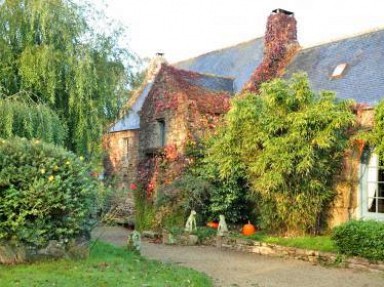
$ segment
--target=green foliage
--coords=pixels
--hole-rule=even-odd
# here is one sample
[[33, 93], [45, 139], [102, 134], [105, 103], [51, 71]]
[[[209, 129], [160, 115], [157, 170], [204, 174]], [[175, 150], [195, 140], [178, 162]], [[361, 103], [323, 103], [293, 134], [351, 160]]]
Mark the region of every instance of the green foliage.
[[340, 253], [350, 256], [357, 256], [364, 257], [371, 260], [380, 260], [384, 261], [384, 223], [375, 221], [350, 221], [337, 227], [333, 231], [332, 238], [335, 242]]
[[375, 147], [375, 151], [379, 156], [382, 161], [384, 158], [384, 101], [382, 101], [375, 107], [374, 126], [372, 132], [372, 142]]
[[41, 142], [36, 140], [30, 141], [18, 138], [13, 138], [6, 140], [0, 140], [0, 240], [12, 241], [36, 247], [44, 247], [49, 240], [58, 240], [62, 242], [67, 242], [80, 236], [88, 234], [93, 223], [91, 217], [95, 212], [98, 186], [96, 180], [90, 176], [90, 168], [82, 159], [59, 147]]
[[2, 0], [0, 4], [0, 77], [0, 93], [9, 96], [23, 91], [29, 94], [34, 101], [46, 103], [66, 121], [69, 135], [66, 139], [66, 147], [73, 151], [87, 156], [99, 152], [100, 146], [100, 138], [107, 123], [115, 119], [121, 106], [125, 101], [128, 94], [127, 89], [130, 72], [127, 67], [132, 63], [133, 56], [126, 50], [118, 46], [122, 31], [109, 26], [110, 33], [98, 34], [91, 27], [90, 22], [94, 13], [99, 20], [106, 18], [97, 14], [88, 6], [79, 6], [68, 0]]
[[35, 138], [40, 139], [46, 142], [54, 143], [58, 145], [63, 145], [66, 138], [66, 126], [56, 113], [49, 108], [41, 104], [29, 103], [24, 101], [14, 100], [11, 98], [6, 99], [0, 99], [0, 138], [8, 138], [16, 136], [23, 137], [29, 139]]
[[288, 81], [278, 79], [262, 84], [259, 95], [249, 94], [239, 97], [232, 102], [232, 107], [226, 118], [226, 125], [219, 133], [209, 152], [209, 158], [219, 170], [219, 177], [222, 182], [232, 182], [247, 181], [258, 203], [261, 227], [270, 231], [294, 233], [316, 232], [323, 212], [333, 197], [332, 187], [334, 175], [340, 171], [343, 154], [348, 142], [348, 130], [354, 122], [354, 117], [349, 107], [349, 102], [336, 101], [334, 93], [324, 91], [317, 95], [311, 91], [307, 77], [299, 74]]
[[197, 227], [197, 230], [192, 233], [198, 236], [200, 242], [204, 242], [204, 240], [205, 240], [216, 237], [217, 233], [217, 230], [210, 227], [200, 226], [202, 227]]
[[192, 210], [197, 211], [197, 220], [200, 224], [204, 222], [209, 215], [209, 206], [210, 192], [213, 187], [210, 183], [200, 178], [187, 173], [168, 185], [164, 185], [159, 188], [157, 194], [157, 198], [154, 206], [156, 214], [156, 227], [160, 228], [164, 227], [169, 229], [173, 226], [179, 226], [183, 227], [187, 218]]
[[141, 188], [137, 188], [137, 189], [132, 192], [134, 192], [135, 210], [135, 228], [139, 231], [147, 230], [151, 230], [154, 226], [155, 219], [156, 215], [155, 213], [155, 209], [152, 202], [151, 202], [146, 198], [146, 194], [144, 190]]
[[[188, 169], [188, 173], [192, 175], [192, 180], [206, 182], [210, 184], [208, 192], [209, 198], [205, 201], [207, 206], [206, 213], [209, 217], [218, 219], [221, 213], [225, 216], [227, 222], [232, 223], [246, 222], [249, 218], [251, 213], [252, 201], [247, 195], [248, 189], [246, 182], [244, 179], [245, 173], [241, 161], [235, 159], [235, 154], [231, 157], [235, 160], [227, 164], [231, 165], [230, 171], [225, 177], [220, 177], [219, 167], [217, 163], [218, 155], [216, 148], [221, 148], [219, 145], [220, 138], [210, 138], [197, 144], [190, 143], [187, 147], [187, 156], [192, 159], [192, 163]], [[225, 126], [221, 132], [223, 133]]]
[[37, 286], [41, 287], [56, 286], [64, 286], [71, 287], [84, 286], [88, 287], [113, 286], [125, 286], [130, 287], [145, 286], [194, 287], [207, 287], [212, 286], [211, 279], [207, 276], [194, 270], [188, 268], [167, 264], [152, 260], [148, 260], [124, 249], [100, 242], [97, 242], [92, 248], [90, 256], [87, 260], [62, 260], [43, 262], [36, 264], [31, 264], [12, 266], [0, 266], [0, 286], [5, 287], [9, 287], [18, 286], [22, 287]]

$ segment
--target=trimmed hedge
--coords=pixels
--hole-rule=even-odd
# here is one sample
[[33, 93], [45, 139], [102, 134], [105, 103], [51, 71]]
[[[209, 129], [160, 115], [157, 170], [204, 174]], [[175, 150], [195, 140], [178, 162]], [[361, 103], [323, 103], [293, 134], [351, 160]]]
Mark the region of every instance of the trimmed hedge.
[[97, 180], [90, 176], [90, 166], [74, 154], [60, 147], [35, 140], [30, 141], [22, 138], [13, 138], [6, 140], [0, 139], [0, 241], [15, 242], [38, 248], [46, 246], [49, 240], [56, 240], [65, 243], [89, 233], [92, 222], [91, 218], [95, 209], [96, 196], [99, 186]]
[[369, 221], [358, 221], [354, 220], [337, 227], [333, 231], [332, 238], [335, 242], [340, 253], [351, 256], [357, 256], [364, 257], [371, 260], [384, 260], [384, 222], [379, 222], [371, 220]]

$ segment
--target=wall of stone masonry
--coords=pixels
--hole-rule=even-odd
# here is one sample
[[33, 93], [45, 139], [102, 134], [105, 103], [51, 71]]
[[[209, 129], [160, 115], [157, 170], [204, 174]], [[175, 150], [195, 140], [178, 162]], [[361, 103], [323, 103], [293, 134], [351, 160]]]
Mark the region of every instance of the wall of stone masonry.
[[220, 242], [219, 247], [245, 252], [263, 255], [291, 258], [311, 262], [312, 264], [335, 265], [343, 267], [378, 272], [384, 272], [384, 262], [371, 262], [367, 259], [356, 257], [346, 258], [338, 265], [337, 264], [341, 257], [334, 253], [302, 249], [292, 247], [288, 247], [246, 239], [224, 237], [218, 239]]
[[122, 187], [127, 187], [136, 181], [137, 167], [139, 156], [138, 150], [139, 142], [139, 130], [128, 130], [126, 131], [114, 132], [105, 135], [103, 139], [103, 146], [107, 154], [105, 160], [105, 171], [108, 176], [113, 175], [117, 177]]
[[[328, 228], [334, 227], [350, 220], [359, 218], [359, 197], [360, 193], [359, 188], [359, 171], [361, 154], [364, 146], [364, 142], [356, 142], [350, 149], [346, 151], [343, 165], [342, 172], [336, 181], [335, 187], [336, 195], [334, 200], [331, 205], [328, 215], [327, 222]], [[374, 117], [374, 112], [373, 108], [365, 108], [358, 111], [357, 110], [356, 119], [359, 129], [370, 129], [373, 127]]]

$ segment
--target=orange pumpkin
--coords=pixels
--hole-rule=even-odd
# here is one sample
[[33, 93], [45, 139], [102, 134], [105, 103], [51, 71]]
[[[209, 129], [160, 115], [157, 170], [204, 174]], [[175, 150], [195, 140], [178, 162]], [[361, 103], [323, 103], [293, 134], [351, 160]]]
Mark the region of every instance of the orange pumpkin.
[[248, 223], [243, 226], [242, 231], [243, 235], [244, 235], [248, 236], [253, 234], [257, 231], [256, 230], [255, 226], [250, 223], [250, 221], [248, 221]]
[[218, 227], [218, 223], [216, 222], [211, 221], [207, 223], [207, 226], [212, 228], [217, 229]]

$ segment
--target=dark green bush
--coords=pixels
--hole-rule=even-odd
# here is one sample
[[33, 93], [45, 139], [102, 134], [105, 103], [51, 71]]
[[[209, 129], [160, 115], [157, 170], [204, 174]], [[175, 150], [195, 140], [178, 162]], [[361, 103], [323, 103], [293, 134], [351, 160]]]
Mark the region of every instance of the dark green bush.
[[360, 256], [372, 260], [384, 260], [384, 222], [379, 222], [370, 220], [372, 221], [350, 221], [340, 226], [336, 227], [333, 231], [332, 239], [334, 240], [340, 253], [351, 256]]
[[156, 213], [157, 218], [161, 221], [157, 224], [163, 227], [169, 227], [173, 225], [183, 226], [192, 209], [197, 212], [197, 220], [198, 224], [203, 224], [209, 215], [210, 192], [214, 189], [214, 186], [204, 179], [189, 174], [185, 174], [169, 185], [165, 185], [159, 188], [157, 199], [155, 203]]
[[12, 241], [35, 247], [45, 246], [49, 240], [58, 240], [62, 242], [66, 242], [88, 233], [92, 223], [92, 216], [96, 205], [97, 193], [99, 186], [96, 180], [90, 176], [90, 168], [82, 159], [60, 147], [34, 140], [30, 141], [18, 137], [6, 140], [0, 139], [0, 241]]

